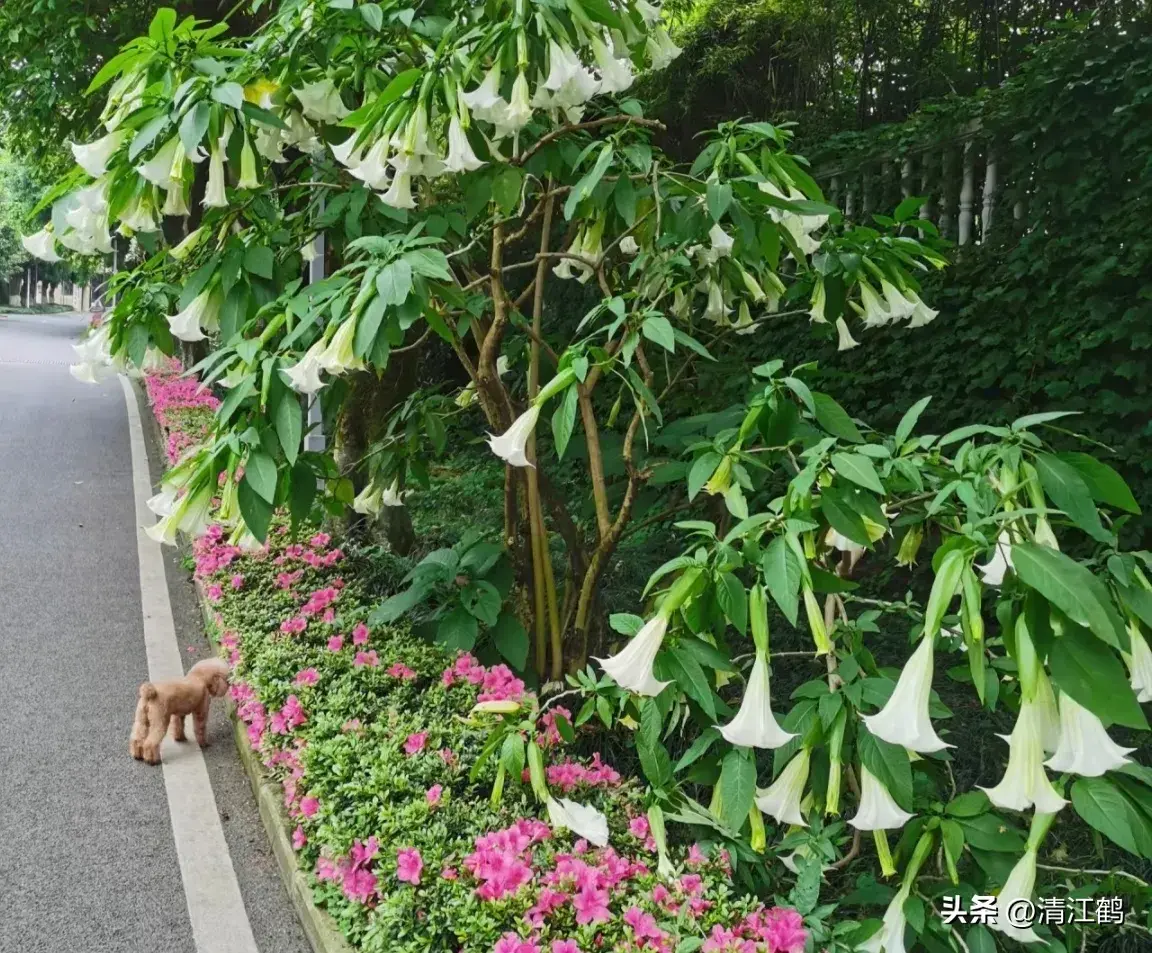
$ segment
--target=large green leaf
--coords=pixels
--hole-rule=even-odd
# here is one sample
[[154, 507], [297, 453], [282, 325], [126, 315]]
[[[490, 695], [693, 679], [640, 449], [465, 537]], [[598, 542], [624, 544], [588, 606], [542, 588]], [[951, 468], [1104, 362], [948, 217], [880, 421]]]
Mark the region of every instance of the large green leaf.
[[856, 484], [881, 495], [885, 492], [874, 465], [867, 457], [857, 453], [848, 453], [842, 452], [832, 454], [830, 459], [833, 466], [839, 475]]
[[1114, 723], [1136, 728], [1148, 728], [1147, 723], [1121, 663], [1110, 648], [1080, 626], [1065, 626], [1064, 634], [1054, 640], [1048, 657], [1053, 681], [1060, 689], [1099, 717], [1106, 726]]
[[1070, 452], [1055, 455], [1062, 461], [1075, 469], [1088, 486], [1094, 499], [1138, 516], [1141, 511], [1129, 487], [1121, 475], [1111, 467], [1088, 454], [1082, 453]]
[[825, 393], [814, 392], [812, 396], [815, 408], [814, 412], [818, 422], [828, 432], [842, 439], [855, 443], [864, 443], [864, 438], [854, 422], [844, 409], [831, 397]]
[[645, 776], [654, 788], [664, 788], [672, 779], [671, 762], [667, 751], [661, 741], [663, 721], [655, 699], [645, 698], [641, 706], [641, 723], [636, 735], [637, 750]]
[[253, 488], [246, 476], [241, 482], [238, 488], [237, 499], [241, 514], [250, 533], [258, 540], [262, 541], [266, 539], [269, 526], [273, 512], [271, 503]]
[[431, 590], [432, 586], [417, 584], [392, 595], [372, 612], [369, 619], [371, 625], [385, 625], [395, 621], [421, 603], [427, 596]]
[[1146, 858], [1152, 857], [1152, 823], [1120, 789], [1108, 777], [1086, 777], [1078, 779], [1072, 786], [1071, 797], [1073, 807], [1083, 820], [1125, 850]]
[[756, 767], [752, 752], [748, 749], [733, 748], [725, 756], [722, 763], [720, 780], [721, 792], [722, 819], [731, 830], [738, 832], [747, 820], [752, 806], [756, 787]]
[[676, 684], [691, 698], [696, 701], [710, 718], [716, 718], [716, 710], [710, 683], [700, 663], [693, 654], [680, 645], [676, 645], [666, 652], [663, 661], [667, 671], [671, 674]]
[[1039, 453], [1035, 459], [1035, 466], [1044, 490], [1057, 506], [1066, 513], [1075, 525], [1097, 540], [1107, 542], [1111, 537], [1101, 522], [1088, 485], [1075, 467], [1052, 455]]
[[899, 447], [911, 434], [921, 414], [931, 400], [932, 396], [927, 396], [916, 402], [902, 417], [895, 431], [896, 442]]
[[274, 425], [279, 442], [289, 466], [295, 464], [299, 452], [302, 432], [302, 409], [296, 392], [286, 388], [281, 388], [277, 397], [273, 411]]
[[1020, 580], [1044, 596], [1074, 621], [1088, 628], [1100, 639], [1117, 648], [1128, 650], [1129, 643], [1123, 620], [1113, 606], [1107, 587], [1088, 569], [1059, 551], [1032, 543], [1019, 543], [1012, 546], [1012, 557], [1014, 569]]
[[518, 671], [522, 671], [526, 665], [529, 649], [529, 637], [524, 627], [514, 613], [506, 610], [500, 616], [490, 632], [493, 643], [502, 656]]
[[820, 508], [826, 519], [832, 528], [853, 542], [871, 548], [872, 543], [862, 518], [850, 501], [852, 497], [841, 492], [833, 486], [822, 491], [820, 498]]
[[435, 641], [454, 651], [470, 651], [475, 645], [478, 633], [478, 621], [468, 610], [461, 606], [454, 609], [440, 619], [436, 630]]
[[557, 456], [562, 459], [575, 428], [579, 397], [578, 388], [574, 385], [566, 389], [562, 400], [558, 402], [552, 418], [552, 430]]
[[277, 480], [277, 468], [273, 459], [261, 450], [255, 450], [250, 453], [245, 465], [245, 471], [243, 482], [249, 484], [255, 492], [270, 504], [274, 502]]
[[761, 568], [765, 586], [790, 623], [795, 627], [798, 618], [799, 594], [802, 573], [799, 560], [782, 536], [777, 536], [768, 546], [761, 560]]

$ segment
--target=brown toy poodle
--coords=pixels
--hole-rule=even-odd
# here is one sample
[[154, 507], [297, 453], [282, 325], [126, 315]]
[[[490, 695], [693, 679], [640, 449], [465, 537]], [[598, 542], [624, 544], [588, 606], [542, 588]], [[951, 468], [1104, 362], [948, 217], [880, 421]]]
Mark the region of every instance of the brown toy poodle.
[[183, 678], [154, 682], [146, 682], [139, 688], [139, 698], [130, 740], [130, 752], [133, 758], [152, 764], [160, 764], [160, 745], [170, 724], [174, 741], [185, 741], [185, 716], [193, 714], [196, 740], [202, 748], [206, 745], [205, 729], [211, 697], [222, 697], [228, 690], [229, 666], [223, 659], [213, 658], [197, 662]]

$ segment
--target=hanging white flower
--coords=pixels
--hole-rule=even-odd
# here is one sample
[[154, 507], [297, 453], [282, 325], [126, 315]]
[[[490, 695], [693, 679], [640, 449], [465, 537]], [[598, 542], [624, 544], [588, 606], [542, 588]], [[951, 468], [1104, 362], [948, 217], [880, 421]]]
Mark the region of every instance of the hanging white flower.
[[845, 351], [859, 346], [859, 342], [852, 337], [848, 324], [843, 317], [838, 317], [835, 324], [838, 335], [838, 351]]
[[383, 504], [382, 498], [383, 494], [382, 488], [373, 480], [355, 497], [352, 506], [354, 512], [374, 517], [378, 516], [382, 510]]
[[634, 81], [634, 75], [631, 61], [615, 55], [605, 40], [592, 36], [591, 43], [594, 57], [600, 72], [600, 92], [609, 94], [622, 92], [631, 87]]
[[722, 288], [719, 283], [709, 278], [708, 287], [708, 295], [707, 302], [703, 316], [706, 319], [722, 326], [728, 324], [727, 317], [732, 313], [732, 307], [726, 307]]
[[325, 78], [317, 82], [305, 85], [301, 88], [293, 89], [304, 113], [309, 119], [328, 124], [334, 124], [349, 115], [350, 111], [344, 106], [339, 92], [330, 78]]
[[909, 328], [916, 328], [924, 326], [931, 322], [938, 315], [938, 311], [927, 306], [916, 292], [910, 290], [904, 293], [913, 306]]
[[116, 370], [107, 364], [96, 362], [83, 362], [69, 366], [70, 375], [81, 383], [98, 384], [114, 375]]
[[810, 761], [810, 750], [803, 747], [798, 754], [791, 759], [779, 776], [768, 789], [757, 792], [756, 803], [762, 812], [772, 817], [779, 823], [807, 827], [801, 805], [809, 773]]
[[249, 136], [245, 134], [241, 151], [240, 170], [237, 186], [242, 189], [255, 189], [260, 187], [254, 151]]
[[826, 299], [826, 292], [823, 279], [816, 280], [814, 287], [810, 303], [809, 316], [812, 323], [828, 323], [825, 315]]
[[1138, 701], [1142, 703], [1152, 701], [1152, 650], [1144, 636], [1137, 626], [1128, 625], [1132, 653], [1122, 653], [1130, 671], [1130, 683], [1137, 696]]
[[517, 418], [504, 434], [497, 436], [489, 434], [488, 439], [489, 446], [493, 453], [510, 465], [520, 467], [532, 466], [526, 455], [527, 441], [532, 434], [538, 420], [541, 408], [539, 404], [533, 404]]
[[[381, 137], [371, 146], [363, 157], [348, 167], [350, 174], [375, 190], [383, 190], [388, 186], [392, 168], [390, 161], [391, 145], [386, 137]], [[356, 150], [350, 158], [354, 157], [360, 150]]]
[[149, 498], [146, 502], [148, 509], [159, 517], [171, 516], [175, 510], [178, 499], [178, 495], [176, 489], [170, 486], [161, 486], [161, 492]]
[[734, 239], [723, 230], [719, 224], [715, 224], [710, 228], [709, 236], [712, 251], [716, 258], [726, 257], [731, 254], [734, 244]]
[[122, 212], [120, 218], [121, 226], [135, 232], [151, 233], [158, 230], [153, 203], [149, 195], [142, 195], [136, 197]]
[[609, 840], [609, 831], [606, 817], [599, 810], [587, 805], [582, 805], [567, 799], [549, 797], [546, 804], [550, 825], [555, 829], [566, 829], [597, 847], [607, 847]]
[[751, 674], [746, 687], [739, 711], [725, 727], [717, 726], [721, 734], [730, 744], [765, 749], [775, 749], [783, 746], [797, 735], [781, 730], [771, 709], [769, 664], [763, 653], [757, 650]]
[[178, 137], [174, 137], [165, 143], [157, 153], [148, 161], [136, 167], [136, 171], [153, 185], [166, 189], [170, 188], [172, 163], [176, 155], [176, 151], [180, 143]]
[[28, 253], [34, 257], [47, 262], [54, 262], [62, 260], [55, 250], [55, 239], [51, 231], [46, 227], [33, 235], [21, 237], [21, 244]]
[[634, 5], [636, 10], [641, 16], [646, 25], [651, 26], [659, 22], [661, 15], [660, 9], [645, 0], [636, 0]]
[[865, 553], [866, 547], [856, 543], [844, 536], [834, 529], [830, 528], [825, 536], [825, 542], [828, 546], [837, 551], [849, 554], [853, 563], [857, 562]]
[[629, 257], [635, 256], [639, 251], [639, 246], [633, 235], [627, 235], [620, 241], [619, 246], [621, 253]]
[[876, 292], [867, 281], [862, 279], [859, 285], [864, 326], [868, 328], [886, 325], [894, 318]]
[[651, 69], [657, 71], [665, 69], [682, 53], [682, 49], [673, 42], [665, 27], [660, 26], [653, 30], [646, 43], [645, 49], [650, 61]]
[[881, 291], [884, 297], [886, 306], [891, 315], [893, 320], [901, 320], [912, 315], [914, 308], [914, 303], [905, 296], [891, 281], [884, 279], [881, 285]]
[[622, 651], [609, 658], [596, 658], [605, 672], [614, 679], [619, 686], [640, 695], [653, 697], [659, 694], [670, 683], [657, 680], [653, 672], [653, 664], [668, 629], [669, 617], [666, 613], [659, 613], [647, 622], [631, 639]]
[[1009, 743], [1009, 759], [1005, 775], [999, 784], [991, 788], [981, 787], [995, 806], [1023, 812], [1034, 805], [1037, 811], [1044, 813], [1056, 813], [1067, 803], [1054, 789], [1045, 772], [1043, 761], [1043, 742], [1040, 710], [1034, 701], [1024, 700], [1011, 736], [999, 736]]
[[314, 394], [325, 385], [320, 376], [322, 368], [320, 357], [325, 347], [324, 338], [319, 338], [297, 363], [291, 367], [284, 369], [284, 373], [288, 377], [290, 386], [299, 393], [310, 395]]
[[910, 895], [911, 888], [910, 884], [901, 887], [890, 902], [885, 912], [880, 930], [859, 947], [860, 953], [906, 953], [904, 938], [906, 927], [906, 918], [904, 912], [904, 906]]
[[507, 108], [496, 121], [498, 138], [518, 132], [530, 121], [533, 112], [527, 78], [524, 72], [520, 72], [514, 83], [510, 101]]
[[404, 505], [401, 492], [398, 487], [398, 480], [394, 479], [390, 485], [383, 493], [381, 497], [381, 505], [387, 507], [401, 507]]
[[187, 204], [187, 198], [184, 185], [181, 181], [171, 180], [170, 187], [166, 193], [165, 202], [160, 213], [166, 216], [186, 216], [190, 214], [190, 210]]
[[352, 370], [362, 370], [365, 366], [363, 361], [355, 355], [353, 347], [355, 331], [357, 323], [355, 319], [348, 319], [342, 323], [333, 335], [326, 348], [318, 356], [317, 360], [322, 369], [333, 375], [340, 376]]
[[508, 104], [500, 94], [500, 68], [498, 64], [490, 69], [481, 83], [476, 89], [462, 94], [461, 98], [475, 117], [495, 124], [497, 116], [503, 116], [508, 108]]
[[865, 766], [861, 764], [861, 798], [857, 814], [847, 822], [857, 829], [863, 831], [898, 829], [914, 816], [900, 808], [885, 785], [870, 772]]
[[1059, 700], [1060, 724], [1059, 742], [1055, 753], [1045, 764], [1054, 771], [1071, 773], [1087, 777], [1097, 777], [1131, 762], [1131, 758], [1126, 756], [1136, 749], [1123, 747], [1112, 741], [1099, 718], [1078, 703], [1066, 693], [1062, 693]]
[[362, 160], [364, 151], [367, 143], [356, 144], [359, 137], [359, 130], [354, 130], [352, 134], [341, 143], [329, 146], [333, 155], [339, 163], [351, 171], [357, 167]]
[[1007, 530], [1002, 530], [997, 539], [995, 552], [992, 559], [985, 565], [976, 567], [979, 572], [985, 585], [997, 587], [1001, 586], [1006, 572], [1014, 570], [1011, 552], [1011, 538]]
[[1019, 915], [1019, 901], [1030, 901], [1035, 885], [1037, 866], [1037, 850], [1030, 846], [1013, 868], [996, 899], [996, 919], [988, 922], [988, 926], [1021, 943], [1040, 943], [1044, 942], [1030, 926], [1023, 927], [1017, 926], [1012, 922], [1013, 914]]
[[168, 545], [175, 545], [177, 532], [183, 532], [193, 539], [206, 531], [209, 521], [209, 514], [213, 493], [210, 483], [206, 483], [196, 491], [185, 494], [176, 504], [169, 515], [163, 516], [154, 524], [145, 529], [146, 534], [156, 542]]
[[474, 153], [465, 131], [458, 116], [453, 116], [449, 126], [448, 137], [449, 150], [444, 162], [444, 167], [448, 172], [455, 173], [469, 172], [479, 168], [484, 165], [483, 161], [478, 159]]
[[125, 133], [121, 131], [110, 132], [100, 139], [87, 144], [70, 143], [70, 147], [77, 164], [81, 166], [87, 174], [94, 178], [101, 178], [107, 170], [107, 162], [116, 152], [125, 139]]
[[225, 159], [224, 150], [228, 136], [224, 135], [217, 140], [211, 149], [209, 165], [209, 176], [202, 204], [203, 208], [227, 207], [227, 202], [224, 163]]
[[167, 319], [172, 335], [182, 341], [191, 342], [205, 339], [205, 329], [210, 329], [218, 322], [219, 301], [211, 289], [205, 289], [199, 293], [185, 309]]
[[395, 174], [388, 190], [379, 197], [385, 205], [399, 209], [416, 209], [416, 203], [412, 195], [411, 176], [408, 172], [403, 172], [398, 170]]
[[891, 698], [880, 712], [863, 719], [869, 730], [878, 737], [890, 743], [899, 745], [921, 754], [932, 753], [951, 746], [938, 737], [931, 723], [929, 709], [934, 660], [932, 639], [924, 638], [903, 668]]

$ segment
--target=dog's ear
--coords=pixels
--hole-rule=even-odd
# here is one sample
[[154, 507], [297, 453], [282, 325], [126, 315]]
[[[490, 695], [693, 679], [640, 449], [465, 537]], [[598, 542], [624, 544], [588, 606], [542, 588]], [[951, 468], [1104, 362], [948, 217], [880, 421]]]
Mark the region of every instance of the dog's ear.
[[211, 680], [209, 688], [210, 694], [216, 697], [222, 697], [228, 692], [229, 686], [228, 677], [223, 674], [216, 674]]

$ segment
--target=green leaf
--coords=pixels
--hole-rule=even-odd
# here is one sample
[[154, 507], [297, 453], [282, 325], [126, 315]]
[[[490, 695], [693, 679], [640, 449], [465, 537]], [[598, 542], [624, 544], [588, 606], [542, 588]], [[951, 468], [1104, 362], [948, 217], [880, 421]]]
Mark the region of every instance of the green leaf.
[[718, 223], [731, 204], [733, 198], [732, 187], [726, 183], [721, 183], [717, 180], [711, 180], [707, 183], [706, 194], [706, 202], [713, 222]]
[[967, 553], [960, 549], [952, 549], [945, 555], [935, 576], [925, 612], [924, 631], [924, 638], [934, 638], [939, 631], [944, 617], [956, 595], [967, 560]]
[[857, 749], [863, 766], [885, 785], [892, 796], [905, 810], [910, 809], [912, 804], [912, 779], [911, 764], [906, 750], [898, 745], [891, 744], [875, 736], [865, 726], [859, 725], [857, 737]]
[[414, 585], [389, 597], [370, 614], [369, 622], [373, 625], [385, 625], [395, 621], [425, 600], [431, 590], [429, 585]]
[[271, 503], [257, 493], [245, 475], [238, 488], [237, 498], [240, 511], [248, 531], [258, 540], [263, 542], [266, 538], [273, 511]]
[[637, 750], [645, 776], [654, 788], [662, 788], [672, 780], [671, 762], [667, 751], [661, 742], [662, 719], [654, 698], [645, 698], [641, 704], [641, 723], [636, 735]]
[[378, 337], [380, 327], [387, 310], [387, 303], [384, 298], [377, 295], [365, 309], [358, 322], [354, 333], [353, 350], [356, 355], [363, 358], [368, 357], [372, 352]]
[[712, 452], [704, 454], [696, 459], [690, 468], [687, 481], [688, 500], [693, 500], [711, 476], [722, 459], [719, 453]]
[[252, 489], [270, 504], [274, 502], [277, 480], [277, 468], [274, 460], [265, 453], [259, 450], [255, 450], [250, 453], [245, 465], [245, 471], [243, 482], [248, 483]]
[[435, 636], [435, 641], [452, 651], [470, 651], [475, 645], [478, 633], [478, 623], [475, 617], [463, 607], [457, 607], [440, 619]]
[[1083, 820], [1123, 849], [1146, 858], [1152, 857], [1152, 823], [1120, 789], [1108, 777], [1084, 777], [1078, 779], [1071, 787], [1071, 800], [1074, 808]]
[[498, 207], [506, 216], [516, 208], [519, 203], [523, 179], [523, 171], [516, 166], [502, 166], [494, 176], [492, 184], [492, 196]]
[[675, 351], [675, 333], [671, 324], [664, 316], [651, 316], [644, 321], [641, 330], [644, 336], [671, 353]]
[[1100, 718], [1106, 726], [1113, 724], [1146, 729], [1148, 725], [1121, 663], [1106, 645], [1079, 626], [1066, 626], [1064, 633], [1053, 641], [1048, 660], [1053, 680], [1060, 689]]
[[987, 927], [981, 924], [975, 924], [968, 929], [965, 938], [969, 953], [997, 953], [996, 943], [991, 933]]
[[308, 519], [317, 491], [317, 479], [313, 471], [306, 465], [298, 462], [291, 470], [291, 480], [289, 488], [289, 507], [292, 524], [298, 525]]
[[557, 455], [562, 460], [574, 431], [579, 397], [577, 386], [573, 385], [568, 387], [565, 391], [563, 400], [559, 403], [552, 416], [552, 429]]
[[724, 757], [719, 781], [722, 793], [722, 818], [727, 826], [733, 831], [738, 832], [747, 820], [752, 807], [756, 786], [756, 765], [750, 749], [733, 748]]
[[579, 203], [593, 192], [610, 165], [615, 154], [611, 142], [605, 142], [593, 168], [575, 184], [565, 203], [564, 210], [565, 220], [571, 220]]
[[679, 773], [707, 753], [713, 744], [722, 737], [716, 727], [709, 727], [697, 738], [676, 764], [675, 771]]
[[848, 497], [830, 486], [821, 492], [820, 499], [820, 510], [832, 528], [853, 542], [869, 548], [873, 546], [862, 518], [851, 505]]
[[668, 650], [663, 660], [674, 681], [685, 693], [690, 698], [697, 702], [710, 718], [716, 718], [716, 710], [710, 683], [699, 662], [693, 654], [687, 651], [679, 644]]
[[287, 388], [281, 388], [273, 410], [273, 420], [276, 434], [289, 466], [294, 465], [299, 452], [302, 433], [302, 410], [299, 399], [294, 391]]
[[1107, 586], [1085, 567], [1059, 551], [1031, 543], [1019, 543], [1012, 546], [1013, 565], [1017, 576], [1027, 585], [1039, 592], [1077, 623], [1088, 628], [1100, 639], [1116, 648], [1127, 650], [1129, 643], [1122, 619], [1112, 605]]
[[800, 562], [783, 536], [772, 539], [761, 560], [761, 568], [765, 586], [790, 623], [795, 626], [798, 620], [799, 594], [802, 573]]
[[866, 457], [860, 454], [840, 452], [831, 455], [830, 460], [837, 473], [843, 477], [882, 496], [885, 492], [873, 463]]
[[477, 580], [472, 582], [460, 591], [461, 603], [467, 611], [481, 621], [490, 626], [495, 625], [501, 610], [502, 599], [499, 592], [493, 584], [485, 580]]
[[829, 433], [848, 441], [858, 443], [864, 442], [864, 437], [847, 413], [832, 397], [822, 393], [814, 392], [812, 396], [815, 406], [814, 413], [818, 422]]
[[201, 142], [208, 127], [211, 112], [211, 108], [207, 102], [201, 101], [186, 113], [179, 127], [179, 136], [187, 154], [194, 154]]
[[1031, 414], [1020, 417], [1011, 423], [1010, 427], [1013, 432], [1024, 430], [1032, 426], [1069, 416], [1079, 414], [1079, 411], [1050, 411]]
[[1059, 509], [1063, 510], [1075, 525], [1099, 541], [1106, 542], [1111, 539], [1111, 535], [1102, 525], [1088, 485], [1081, 477], [1077, 469], [1057, 457], [1047, 454], [1036, 454], [1035, 465], [1043, 488]]
[[400, 305], [406, 300], [413, 286], [413, 269], [410, 263], [403, 259], [398, 259], [383, 268], [377, 276], [376, 281], [377, 292], [386, 305]]
[[269, 247], [261, 245], [252, 245], [246, 249], [244, 257], [244, 267], [246, 271], [268, 280], [272, 280], [274, 272], [274, 254]]
[[358, 9], [366, 24], [373, 30], [378, 32], [382, 29], [383, 23], [383, 12], [378, 4], [369, 2], [361, 5]]
[[719, 606], [733, 626], [742, 634], [746, 634], [748, 621], [748, 601], [746, 589], [741, 581], [734, 574], [727, 572], [721, 572], [717, 578], [716, 595]]
[[240, 84], [233, 82], [226, 82], [216, 85], [211, 91], [211, 98], [217, 102], [241, 110], [245, 101], [243, 88]]
[[897, 446], [903, 444], [911, 434], [922, 413], [932, 399], [930, 395], [918, 401], [904, 414], [896, 428], [895, 437]]
[[1088, 454], [1080, 453], [1062, 453], [1055, 455], [1062, 461], [1075, 468], [1088, 487], [1094, 500], [1138, 516], [1141, 511], [1129, 487], [1121, 475], [1111, 467]]
[[523, 671], [527, 661], [529, 649], [529, 637], [524, 627], [512, 611], [506, 609], [497, 620], [490, 633], [493, 643], [500, 654], [516, 671]]

